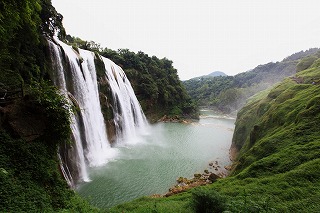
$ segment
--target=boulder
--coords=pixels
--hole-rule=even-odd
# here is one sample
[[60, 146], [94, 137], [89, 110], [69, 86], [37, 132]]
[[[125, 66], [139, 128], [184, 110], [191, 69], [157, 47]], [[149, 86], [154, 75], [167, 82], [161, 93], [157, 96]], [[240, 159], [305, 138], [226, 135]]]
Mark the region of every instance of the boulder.
[[198, 179], [203, 175], [200, 174], [194, 174], [194, 178]]
[[208, 178], [210, 181], [214, 182], [218, 179], [220, 178], [217, 174], [213, 173], [211, 173]]

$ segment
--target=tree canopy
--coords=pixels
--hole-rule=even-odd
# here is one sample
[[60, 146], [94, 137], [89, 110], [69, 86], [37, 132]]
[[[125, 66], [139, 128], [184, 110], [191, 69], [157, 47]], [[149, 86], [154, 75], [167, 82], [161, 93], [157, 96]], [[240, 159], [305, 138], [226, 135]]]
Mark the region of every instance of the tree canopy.
[[0, 47], [0, 65], [1, 69], [0, 78], [2, 84], [8, 84], [12, 85], [22, 83], [29, 83], [33, 80], [38, 81], [45, 70], [45, 55], [43, 51], [43, 46], [47, 44], [42, 40], [42, 35], [45, 34], [52, 36], [56, 30], [60, 33], [60, 37], [64, 37], [65, 31], [62, 25], [62, 15], [56, 12], [55, 8], [51, 4], [51, 0], [30, 0], [18, 1], [4, 0], [0, 2], [0, 36], [1, 40]]

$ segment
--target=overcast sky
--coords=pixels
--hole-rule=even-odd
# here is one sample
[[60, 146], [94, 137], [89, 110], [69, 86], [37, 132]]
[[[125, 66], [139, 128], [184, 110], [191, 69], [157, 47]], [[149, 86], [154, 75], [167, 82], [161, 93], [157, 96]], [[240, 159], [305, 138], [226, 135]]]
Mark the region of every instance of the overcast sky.
[[51, 0], [56, 10], [64, 16], [64, 25], [68, 34], [79, 37], [85, 40], [92, 40], [108, 48], [116, 50], [120, 48], [127, 48], [134, 52], [143, 51], [150, 56], [154, 55], [160, 58], [165, 57], [173, 61], [173, 65], [177, 69], [181, 80], [185, 80], [198, 76], [208, 74], [214, 71], [222, 71], [229, 75], [233, 75], [253, 68], [260, 64], [279, 61], [293, 53], [315, 47], [320, 47], [320, 13], [318, 0]]

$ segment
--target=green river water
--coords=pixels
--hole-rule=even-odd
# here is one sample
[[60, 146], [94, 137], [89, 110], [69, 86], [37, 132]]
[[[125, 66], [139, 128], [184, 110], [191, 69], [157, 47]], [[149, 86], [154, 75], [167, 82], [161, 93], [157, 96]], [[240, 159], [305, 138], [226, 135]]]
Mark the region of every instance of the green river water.
[[80, 195], [88, 200], [93, 205], [102, 208], [108, 208], [121, 203], [143, 196], [147, 196], [155, 194], [164, 194], [176, 183], [176, 179], [181, 176], [189, 178], [192, 178], [194, 173], [203, 173], [204, 169], [209, 169], [209, 162], [218, 161], [219, 166], [223, 167], [230, 164], [229, 153], [234, 127], [234, 119], [226, 117], [214, 115], [212, 111], [206, 110], [202, 110], [200, 120], [191, 124], [175, 123], [159, 123], [151, 125], [150, 129], [148, 134], [141, 137], [139, 141], [133, 145], [128, 145], [120, 147], [116, 147], [119, 153], [115, 159], [100, 167], [92, 168], [89, 171], [91, 182], [84, 183], [78, 186], [77, 190]]

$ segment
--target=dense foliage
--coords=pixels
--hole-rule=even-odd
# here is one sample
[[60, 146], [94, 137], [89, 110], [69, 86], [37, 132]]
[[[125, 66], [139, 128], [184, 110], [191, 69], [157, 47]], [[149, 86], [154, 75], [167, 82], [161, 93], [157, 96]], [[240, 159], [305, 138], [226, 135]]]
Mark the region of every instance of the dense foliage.
[[65, 100], [51, 84], [47, 73], [51, 67], [48, 59], [45, 36], [52, 36], [56, 30], [60, 32], [60, 37], [64, 37], [64, 30], [61, 23], [62, 17], [53, 7], [50, 0], [25, 0], [21, 1], [3, 0], [0, 3], [0, 96], [0, 183], [0, 212], [59, 212], [67, 209], [74, 212], [88, 212], [96, 211], [80, 198], [68, 187], [59, 170], [59, 163], [57, 153], [59, 144], [68, 143], [70, 138], [70, 131], [69, 111]]
[[46, 86], [43, 88], [37, 87], [33, 87], [31, 92], [22, 100], [16, 100], [14, 104], [7, 105], [4, 111], [0, 110], [5, 115], [0, 117], [1, 122], [0, 137], [0, 212], [56, 212], [65, 209], [73, 211], [93, 211], [95, 210], [91, 207], [70, 189], [59, 170], [59, 164], [57, 153], [59, 144], [66, 143], [70, 137], [70, 124], [68, 111], [64, 109], [65, 102], [62, 96], [57, 95], [56, 89], [52, 87], [48, 88]]
[[235, 163], [232, 174], [227, 178], [218, 180], [213, 184], [205, 186], [203, 190], [196, 189], [166, 198], [144, 198], [114, 207], [110, 212], [147, 212], [146, 209], [156, 212], [194, 212], [193, 206], [205, 207], [200, 211], [205, 212], [209, 209], [213, 212], [216, 207], [210, 206], [216, 203], [228, 212], [318, 212], [320, 208], [319, 198], [320, 194], [320, 137], [319, 133], [320, 119], [320, 59], [318, 58], [304, 70], [300, 71], [294, 76], [286, 79], [272, 88], [251, 98], [249, 102], [238, 114], [234, 136], [233, 144], [241, 151]]
[[193, 99], [196, 100], [199, 105], [204, 106], [211, 107], [226, 113], [230, 113], [243, 107], [246, 102], [246, 99], [256, 93], [265, 89], [282, 80], [286, 77], [294, 74], [298, 70], [303, 70], [310, 66], [317, 57], [319, 49], [313, 48], [306, 51], [302, 51], [294, 54], [284, 59], [282, 62], [270, 63], [258, 66], [252, 70], [238, 74], [234, 76], [225, 76], [213, 77], [205, 76], [191, 79], [183, 82], [188, 92]]
[[187, 93], [178, 76], [177, 71], [173, 66], [173, 62], [166, 58], [160, 59], [155, 56], [151, 57], [141, 51], [135, 53], [126, 49], [120, 49], [117, 51], [111, 50], [107, 48], [103, 49], [99, 45], [92, 41], [84, 41], [78, 38], [74, 38], [69, 35], [66, 38], [69, 44], [76, 47], [98, 52], [101, 55], [110, 59], [120, 66], [125, 72], [132, 85], [136, 95], [146, 115], [151, 119], [157, 119], [165, 115], [173, 116], [177, 115], [185, 117], [190, 117], [197, 118], [197, 106], [192, 102], [190, 97]]
[[43, 38], [42, 34], [52, 35], [55, 30], [59, 30], [63, 36], [64, 30], [61, 23], [63, 17], [56, 12], [52, 5], [50, 0], [32, 0], [18, 1], [4, 0], [0, 2], [0, 36], [1, 40], [0, 47], [0, 65], [1, 69], [0, 76], [1, 86], [10, 85], [15, 85], [23, 83], [29, 84], [33, 81], [40, 81], [45, 73], [46, 65], [45, 55], [43, 51], [46, 44]]

